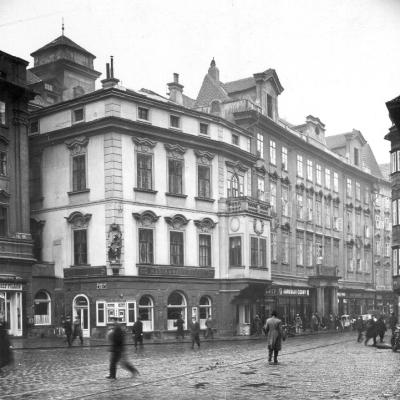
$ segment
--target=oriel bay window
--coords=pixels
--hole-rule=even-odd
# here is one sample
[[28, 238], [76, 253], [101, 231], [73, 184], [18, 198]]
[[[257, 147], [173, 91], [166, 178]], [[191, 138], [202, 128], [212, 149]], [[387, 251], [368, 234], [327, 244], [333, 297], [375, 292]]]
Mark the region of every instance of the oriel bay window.
[[153, 229], [139, 228], [138, 232], [139, 234], [139, 263], [146, 264], [153, 264], [154, 262], [153, 253], [154, 255], [153, 244]]
[[253, 267], [266, 268], [266, 239], [264, 238], [255, 237], [251, 237], [251, 252], [250, 256], [251, 266]]
[[183, 232], [174, 231], [170, 231], [170, 264], [180, 266], [184, 265], [184, 236]]
[[241, 241], [241, 237], [237, 236], [239, 237], [230, 237], [229, 240], [229, 264], [231, 267], [240, 266], [242, 265], [242, 258]]
[[202, 267], [211, 267], [211, 235], [207, 234], [200, 234], [199, 237], [199, 266]]

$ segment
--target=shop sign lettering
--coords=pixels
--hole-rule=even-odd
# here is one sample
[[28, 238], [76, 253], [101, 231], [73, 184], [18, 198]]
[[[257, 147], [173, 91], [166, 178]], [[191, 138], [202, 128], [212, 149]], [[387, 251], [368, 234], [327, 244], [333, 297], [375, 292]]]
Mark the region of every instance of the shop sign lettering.
[[107, 289], [107, 283], [97, 283], [97, 289], [100, 290]]
[[22, 291], [22, 284], [20, 283], [0, 283], [0, 290], [13, 290]]
[[309, 296], [309, 289], [303, 289], [285, 288], [280, 288], [280, 294], [283, 295], [303, 296]]

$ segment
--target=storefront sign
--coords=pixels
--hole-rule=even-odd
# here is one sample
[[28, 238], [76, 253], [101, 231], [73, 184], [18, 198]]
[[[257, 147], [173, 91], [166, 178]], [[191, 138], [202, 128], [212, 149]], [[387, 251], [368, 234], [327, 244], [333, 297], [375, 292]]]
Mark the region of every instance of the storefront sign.
[[11, 290], [22, 291], [22, 283], [0, 283], [0, 290]]
[[183, 276], [187, 277], [208, 278], [214, 278], [214, 269], [210, 268], [204, 268], [182, 267], [158, 266], [139, 266], [138, 271], [140, 276]]
[[265, 295], [268, 296], [309, 296], [309, 289], [293, 288], [271, 288], [267, 290], [266, 289]]
[[97, 283], [97, 289], [100, 290], [107, 289], [107, 283]]

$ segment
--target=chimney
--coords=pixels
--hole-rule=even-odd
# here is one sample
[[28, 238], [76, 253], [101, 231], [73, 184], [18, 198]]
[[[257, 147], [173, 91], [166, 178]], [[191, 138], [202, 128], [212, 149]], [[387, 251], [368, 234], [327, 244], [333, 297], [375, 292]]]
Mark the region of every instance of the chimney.
[[103, 89], [106, 89], [114, 87], [118, 85], [119, 81], [118, 79], [114, 78], [114, 69], [113, 56], [110, 56], [110, 63], [106, 63], [106, 79], [105, 79], [101, 81]]
[[208, 74], [217, 82], [219, 82], [219, 70], [216, 66], [216, 62], [215, 62], [214, 58], [213, 58], [210, 64], [210, 66], [208, 70]]
[[183, 94], [182, 96], [184, 86], [179, 83], [179, 74], [174, 72], [173, 77], [173, 82], [167, 84], [169, 91], [169, 99], [174, 102], [180, 105], [183, 105]]

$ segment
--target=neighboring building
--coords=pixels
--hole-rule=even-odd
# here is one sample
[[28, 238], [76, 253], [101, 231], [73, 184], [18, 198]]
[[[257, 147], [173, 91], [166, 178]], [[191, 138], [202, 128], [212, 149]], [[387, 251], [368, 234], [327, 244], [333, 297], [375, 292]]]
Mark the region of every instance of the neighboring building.
[[198, 110], [222, 117], [252, 134], [252, 152], [258, 155], [258, 172], [259, 198], [270, 201], [273, 214], [271, 236], [272, 288], [267, 291], [264, 301], [266, 309], [273, 307], [287, 320], [293, 321], [296, 313], [301, 313], [307, 320], [312, 312], [317, 311], [322, 316], [329, 313], [350, 314], [366, 313], [372, 310], [388, 313], [393, 306], [392, 282], [389, 270], [390, 260], [390, 204], [389, 181], [383, 176], [368, 144], [360, 132], [355, 130], [348, 133], [325, 138], [325, 126], [317, 117], [307, 116], [305, 124], [295, 126], [279, 118], [278, 107], [278, 97], [283, 90], [276, 72], [272, 69], [232, 82], [222, 83], [216, 63], [213, 59], [205, 77], [194, 107]]
[[33, 92], [27, 88], [26, 71], [27, 62], [21, 59], [0, 51], [0, 320], [4, 320], [10, 333], [15, 336], [23, 335], [28, 322], [30, 308], [32, 304], [32, 265], [34, 261], [32, 253], [32, 243], [29, 222], [28, 161], [28, 134], [27, 130], [28, 116], [28, 102], [33, 96]]
[[[57, 325], [63, 316], [70, 313], [81, 316], [84, 335], [102, 334], [115, 315], [128, 325], [132, 325], [137, 315], [141, 315], [145, 330], [157, 334], [174, 334], [174, 322], [181, 313], [186, 323], [197, 315], [203, 328], [207, 318], [211, 316], [219, 333], [249, 334], [251, 319], [263, 310], [260, 302], [271, 281], [269, 204], [258, 196], [255, 168], [262, 174], [263, 166], [257, 167], [257, 158], [251, 151], [252, 137], [247, 131], [219, 117], [192, 110], [184, 105], [193, 103], [183, 92], [176, 73], [169, 84], [170, 98], [166, 98], [148, 90], [134, 91], [119, 86], [111, 63], [107, 68], [107, 78], [102, 81], [102, 89], [31, 111], [30, 121], [31, 213], [35, 240], [35, 253], [40, 267], [54, 269], [54, 277], [64, 279], [64, 307], [56, 311], [58, 287], [51, 285], [51, 273], [47, 275], [48, 287], [45, 292], [51, 303], [46, 317], [37, 316], [41, 324]], [[89, 54], [81, 48], [71, 49], [70, 40], [64, 37], [57, 47], [47, 45], [33, 54], [38, 58], [32, 71], [41, 73], [41, 79], [48, 77], [46, 68], [64, 76], [63, 62], [51, 53], [64, 54], [68, 48], [70, 58], [76, 60], [74, 53]], [[48, 61], [45, 66], [36, 67], [44, 50]], [[83, 72], [84, 77], [96, 76], [96, 71], [88, 69]], [[64, 93], [71, 93], [67, 81], [63, 82]]]
[[387, 102], [386, 105], [389, 111], [389, 115], [392, 122], [392, 126], [384, 139], [391, 141], [391, 184], [392, 210], [393, 214], [392, 223], [393, 227], [392, 236], [392, 253], [393, 275], [393, 286], [395, 294], [399, 297], [400, 293], [400, 207], [400, 127], [400, 96], [390, 101]]

